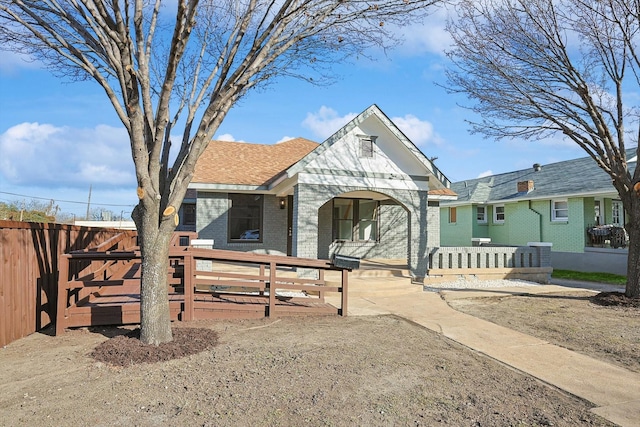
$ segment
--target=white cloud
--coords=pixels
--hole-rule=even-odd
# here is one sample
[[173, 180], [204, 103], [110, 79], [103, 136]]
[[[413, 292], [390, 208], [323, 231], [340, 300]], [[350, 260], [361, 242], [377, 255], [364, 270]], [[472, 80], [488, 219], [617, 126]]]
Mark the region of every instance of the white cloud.
[[452, 46], [452, 40], [445, 28], [449, 13], [445, 8], [441, 8], [427, 18], [423, 23], [406, 26], [399, 31], [404, 41], [400, 49], [403, 55], [418, 56], [427, 53], [432, 53], [440, 55], [444, 55], [444, 51]]
[[17, 185], [51, 187], [64, 187], [85, 188], [90, 184], [108, 187], [131, 186], [136, 182], [128, 136], [124, 129], [101, 125], [91, 128], [56, 127], [49, 124], [23, 123], [10, 128], [0, 136], [0, 174], [7, 182]]
[[214, 138], [219, 141], [235, 142], [236, 141], [233, 135], [228, 133], [224, 133], [226, 134], [219, 135], [217, 138]]
[[41, 67], [40, 63], [35, 61], [24, 55], [9, 51], [3, 51], [0, 57], [0, 74], [9, 76], [18, 74], [21, 69], [36, 69]]
[[410, 114], [408, 114], [403, 117], [395, 117], [391, 119], [406, 136], [416, 145], [421, 146], [430, 143], [440, 144], [442, 141], [440, 137], [434, 132], [433, 125], [428, 121], [422, 121], [415, 116]]
[[490, 176], [494, 174], [492, 170], [487, 170], [485, 171], [480, 173], [477, 177], [478, 178], [482, 178]]
[[337, 112], [329, 107], [323, 106], [315, 113], [308, 113], [306, 118], [302, 123], [303, 126], [309, 129], [317, 136], [323, 139], [325, 139], [344, 126], [358, 114], [354, 113], [348, 113], [343, 116], [339, 116]]
[[[303, 126], [313, 131], [314, 134], [323, 139], [325, 139], [340, 129], [358, 115], [354, 113], [348, 113], [342, 116], [330, 107], [323, 106], [315, 113], [308, 113], [306, 118], [302, 123]], [[406, 136], [414, 143], [419, 146], [429, 143], [440, 144], [442, 141], [438, 134], [434, 132], [433, 125], [428, 121], [424, 121], [411, 114], [408, 114], [403, 117], [395, 117], [391, 119]]]
[[277, 144], [288, 141], [294, 139], [295, 139], [295, 137], [285, 136], [284, 137], [277, 141], [276, 142], [275, 144]]

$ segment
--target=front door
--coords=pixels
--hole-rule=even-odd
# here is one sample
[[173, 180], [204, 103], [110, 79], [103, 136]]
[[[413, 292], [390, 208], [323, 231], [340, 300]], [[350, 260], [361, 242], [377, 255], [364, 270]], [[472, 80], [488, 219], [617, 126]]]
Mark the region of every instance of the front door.
[[623, 207], [622, 202], [618, 200], [614, 200], [612, 203], [612, 224], [619, 227], [624, 227], [624, 211]]

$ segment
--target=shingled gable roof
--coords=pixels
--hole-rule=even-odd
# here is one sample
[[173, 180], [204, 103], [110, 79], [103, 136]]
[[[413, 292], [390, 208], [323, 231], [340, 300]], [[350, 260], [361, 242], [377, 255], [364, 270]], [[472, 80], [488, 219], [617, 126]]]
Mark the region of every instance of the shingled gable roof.
[[450, 189], [450, 182], [444, 175], [395, 125], [378, 107], [374, 104], [356, 117], [321, 144], [302, 138], [297, 138], [273, 145], [267, 145], [220, 141], [211, 141], [199, 159], [191, 182], [195, 184], [220, 185], [272, 188], [284, 179], [289, 178], [302, 171], [314, 159], [350, 131], [372, 115], [379, 119], [436, 179], [431, 181], [433, 185], [428, 194], [434, 196], [456, 197], [456, 193]]
[[451, 184], [448, 178], [426, 157], [382, 111], [376, 104], [373, 104], [357, 116], [326, 140], [317, 148], [286, 170], [285, 177], [291, 177], [300, 172], [312, 161], [348, 133], [372, 115], [378, 118], [398, 139], [416, 158], [420, 162], [432, 173], [437, 180], [436, 184], [437, 188], [432, 188], [428, 194], [438, 195], [455, 196], [455, 192], [449, 188]]
[[[479, 204], [566, 197], [592, 196], [616, 193], [609, 175], [602, 170], [590, 156], [576, 159], [544, 165], [537, 171], [532, 168], [453, 183], [452, 188], [458, 195], [457, 201], [444, 203], [448, 205]], [[635, 170], [637, 163], [636, 148], [631, 148], [626, 153], [631, 174]], [[526, 192], [518, 192], [517, 182], [533, 181], [533, 190]]]
[[243, 185], [254, 186], [264, 186], [269, 184], [273, 179], [313, 150], [318, 147], [318, 143], [302, 138], [297, 138], [271, 145], [221, 141], [212, 140], [198, 160], [192, 180], [193, 183]]

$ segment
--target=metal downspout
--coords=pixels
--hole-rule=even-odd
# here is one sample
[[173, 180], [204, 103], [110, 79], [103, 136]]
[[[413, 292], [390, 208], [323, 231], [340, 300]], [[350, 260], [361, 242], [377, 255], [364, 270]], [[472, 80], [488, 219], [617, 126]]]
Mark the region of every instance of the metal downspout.
[[528, 202], [528, 209], [532, 211], [538, 215], [539, 223], [539, 241], [542, 242], [544, 241], [543, 236], [543, 223], [542, 225], [543, 219], [542, 214], [536, 210], [532, 208], [532, 202], [530, 199]]

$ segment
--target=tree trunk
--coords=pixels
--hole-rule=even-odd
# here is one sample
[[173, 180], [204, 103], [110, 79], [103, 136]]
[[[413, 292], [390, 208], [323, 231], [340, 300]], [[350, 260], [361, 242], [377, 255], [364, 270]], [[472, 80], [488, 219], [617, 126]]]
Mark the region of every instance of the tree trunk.
[[146, 249], [142, 261], [141, 306], [141, 342], [155, 345], [172, 341], [167, 279], [168, 271], [168, 248], [162, 244], [158, 244]]
[[630, 217], [630, 221], [627, 222], [626, 227], [627, 232], [629, 235], [629, 247], [627, 271], [627, 282], [625, 292], [625, 296], [633, 298], [640, 298], [640, 206], [638, 206], [640, 202], [636, 202], [635, 204], [632, 204], [632, 211], [628, 213]]
[[141, 305], [141, 334], [140, 339], [143, 343], [156, 345], [172, 341], [171, 323], [169, 306], [168, 289], [169, 243], [173, 232], [156, 228], [152, 219], [151, 224], [144, 220], [138, 227], [142, 258]]

